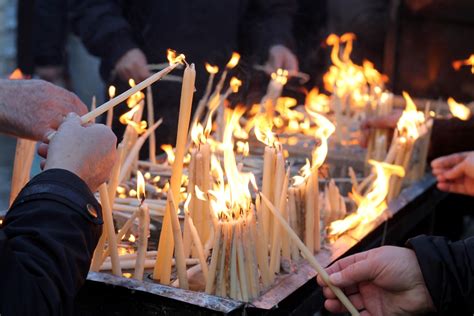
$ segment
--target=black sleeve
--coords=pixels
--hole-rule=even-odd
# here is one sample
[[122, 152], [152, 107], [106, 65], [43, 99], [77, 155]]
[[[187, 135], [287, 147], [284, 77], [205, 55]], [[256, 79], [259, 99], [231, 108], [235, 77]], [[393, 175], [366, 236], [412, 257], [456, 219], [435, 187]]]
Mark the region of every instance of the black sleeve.
[[34, 42], [33, 49], [35, 65], [38, 66], [51, 66], [62, 65], [64, 61], [65, 45], [68, 30], [67, 9], [67, 2], [63, 0], [36, 0], [35, 2], [34, 31]]
[[279, 44], [286, 46], [290, 48], [294, 48], [294, 41], [292, 32], [293, 30], [293, 19], [296, 11], [297, 5], [295, 0], [259, 0], [260, 22], [258, 24], [262, 31], [260, 40], [261, 42], [261, 47], [267, 51], [271, 46]]
[[449, 242], [445, 237], [438, 237], [418, 236], [408, 241], [408, 246], [415, 251], [426, 285], [439, 315], [472, 315], [474, 312], [474, 238], [470, 238], [455, 242]]
[[102, 216], [100, 206], [84, 182], [71, 172], [59, 169], [52, 169], [44, 172], [32, 179], [19, 194], [5, 218], [0, 234], [0, 316], [17, 315], [72, 315], [74, 298], [84, 282], [88, 272], [92, 255], [101, 233]]
[[124, 17], [121, 6], [118, 0], [68, 0], [70, 13], [70, 20], [73, 31], [79, 36], [90, 53], [100, 58], [112, 67], [128, 50], [138, 47], [134, 39], [130, 25]]

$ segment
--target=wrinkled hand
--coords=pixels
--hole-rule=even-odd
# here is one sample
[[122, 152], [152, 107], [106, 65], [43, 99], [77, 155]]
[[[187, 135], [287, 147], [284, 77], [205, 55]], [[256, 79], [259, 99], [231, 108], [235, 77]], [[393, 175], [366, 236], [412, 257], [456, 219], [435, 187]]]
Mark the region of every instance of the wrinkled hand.
[[440, 190], [453, 193], [464, 194], [474, 196], [474, 152], [462, 152], [438, 158], [432, 161], [431, 165], [433, 174], [437, 177], [438, 182], [437, 186]]
[[[415, 253], [411, 250], [399, 247], [385, 246], [344, 258], [336, 262], [327, 269], [331, 282], [336, 286], [342, 288], [351, 301], [358, 310], [363, 310], [360, 315], [396, 315], [421, 313], [435, 310], [433, 303], [424, 281]], [[323, 292], [326, 298], [325, 306], [330, 312], [339, 313], [347, 311], [322, 279], [318, 276], [317, 281], [323, 288]]]
[[269, 56], [268, 60], [266, 64], [266, 68], [270, 71], [270, 73], [274, 72], [279, 68], [287, 70], [291, 73], [294, 72], [298, 72], [298, 61], [296, 57], [291, 50], [286, 47], [282, 45], [273, 45], [269, 50]]
[[42, 80], [0, 80], [0, 132], [20, 137], [36, 140], [41, 140], [44, 135], [58, 128], [66, 115], [72, 111], [80, 115], [87, 113], [87, 108], [79, 99], [76, 95], [64, 89]]
[[362, 122], [360, 128], [361, 130], [359, 142], [361, 147], [366, 148], [368, 145], [371, 129], [395, 129], [398, 121], [403, 111], [395, 111], [390, 114], [385, 116], [372, 117], [367, 119]]
[[147, 78], [151, 75], [150, 71], [149, 71], [146, 57], [140, 49], [136, 48], [130, 50], [124, 55], [120, 58], [115, 67], [115, 70], [121, 79], [126, 82], [132, 77], [136, 82], [140, 82]]
[[71, 113], [66, 118], [49, 144], [41, 143], [38, 149], [38, 153], [47, 160], [41, 163], [45, 170], [56, 168], [64, 169], [74, 173], [82, 179], [88, 186], [92, 192], [95, 192], [100, 185], [109, 179], [111, 170], [116, 160], [116, 144], [117, 140], [111, 129], [101, 124], [93, 124], [85, 126], [81, 126], [81, 121], [79, 116]]

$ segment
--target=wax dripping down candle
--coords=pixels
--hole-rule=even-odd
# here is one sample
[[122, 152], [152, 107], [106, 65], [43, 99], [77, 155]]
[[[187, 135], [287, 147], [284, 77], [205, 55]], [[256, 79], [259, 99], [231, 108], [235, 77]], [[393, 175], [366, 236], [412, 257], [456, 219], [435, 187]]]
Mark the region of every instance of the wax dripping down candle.
[[[236, 299], [247, 301], [259, 295], [260, 289], [257, 266], [256, 225], [253, 206], [249, 186], [252, 185], [256, 190], [256, 184], [253, 174], [238, 171], [234, 150], [233, 133], [240, 118], [244, 112], [244, 108], [237, 108], [228, 115], [223, 141], [224, 169], [213, 155], [212, 161], [213, 189], [208, 191], [210, 198], [211, 211], [215, 224], [215, 229], [211, 262], [206, 287], [207, 293], [230, 297]], [[266, 267], [268, 271], [268, 252]], [[230, 271], [226, 265], [230, 263]], [[262, 248], [267, 248], [267, 245], [262, 245]]]
[[150, 221], [149, 208], [145, 201], [145, 181], [143, 176], [141, 172], [137, 170], [137, 197], [140, 202], [139, 209], [138, 220], [139, 218], [139, 225], [138, 232], [139, 230], [138, 243], [137, 256], [135, 268], [134, 278], [139, 280], [143, 279], [144, 270], [144, 266], [147, 250], [148, 240], [150, 232]]

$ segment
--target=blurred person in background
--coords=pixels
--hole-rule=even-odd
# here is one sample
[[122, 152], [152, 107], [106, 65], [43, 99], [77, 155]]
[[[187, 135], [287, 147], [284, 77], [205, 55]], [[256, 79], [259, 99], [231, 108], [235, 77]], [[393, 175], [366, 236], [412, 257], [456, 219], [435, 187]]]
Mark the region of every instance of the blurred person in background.
[[35, 68], [35, 74], [40, 78], [51, 82], [55, 84], [73, 91], [84, 103], [90, 106], [92, 98], [95, 96], [98, 104], [104, 103], [104, 84], [99, 74], [99, 60], [88, 52], [78, 37], [72, 34], [69, 19], [68, 1], [58, 0], [35, 0], [34, 7], [33, 51]]
[[[127, 88], [128, 79], [133, 78], [137, 83], [151, 75], [149, 65], [166, 62], [166, 50], [170, 48], [185, 54], [188, 62], [195, 63], [197, 72], [195, 100], [195, 105], [202, 94], [208, 77], [204, 67], [205, 62], [218, 66], [222, 70], [229, 59], [233, 51], [238, 51], [243, 57], [239, 67], [229, 77], [237, 73], [244, 84], [249, 84], [253, 63], [266, 64], [269, 72], [282, 68], [292, 71], [298, 71], [298, 62], [293, 52], [292, 21], [296, 5], [295, 0], [264, 0], [252, 1], [244, 0], [220, 1], [211, 0], [205, 1], [124, 1], [102, 0], [76, 0], [71, 2], [72, 22], [75, 31], [82, 40], [89, 51], [101, 60], [100, 74], [106, 83], [116, 85], [119, 92]], [[163, 116], [164, 122], [157, 131], [157, 140], [161, 143], [174, 143], [176, 134], [180, 87], [179, 83], [163, 80], [154, 86], [154, 102], [156, 119]], [[127, 108], [117, 109], [117, 114], [123, 113]], [[121, 130], [117, 123], [113, 130]]]

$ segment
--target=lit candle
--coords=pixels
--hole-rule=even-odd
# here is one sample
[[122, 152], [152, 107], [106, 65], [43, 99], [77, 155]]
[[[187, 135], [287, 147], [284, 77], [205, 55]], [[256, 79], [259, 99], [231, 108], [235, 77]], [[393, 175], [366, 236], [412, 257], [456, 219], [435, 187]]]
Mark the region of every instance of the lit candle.
[[[178, 131], [175, 158], [172, 168], [172, 174], [170, 182], [170, 190], [167, 196], [173, 195], [174, 201], [179, 201], [179, 193], [181, 182], [186, 143], [188, 132], [192, 105], [192, 101], [195, 88], [195, 78], [196, 74], [194, 64], [188, 65], [184, 72], [182, 86], [180, 107], [178, 125]], [[177, 242], [182, 243], [182, 239], [173, 241], [172, 222], [178, 223], [178, 228], [180, 231], [178, 218], [176, 212], [171, 211], [168, 203], [163, 221], [163, 227], [161, 232], [156, 264], [154, 269], [153, 278], [160, 281], [164, 284], [170, 284], [171, 268], [171, 262], [173, 254], [173, 249]], [[183, 287], [188, 283], [183, 279], [187, 276], [180, 275], [180, 286]]]
[[140, 203], [138, 212], [139, 226], [138, 246], [137, 253], [137, 257], [135, 267], [134, 279], [143, 280], [144, 269], [144, 265], [147, 251], [149, 232], [150, 221], [149, 208], [145, 201], [145, 181], [143, 176], [141, 172], [137, 170], [137, 198]]

